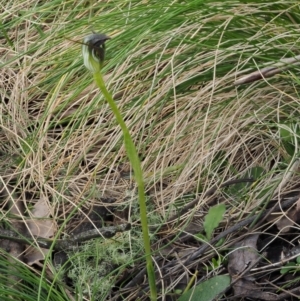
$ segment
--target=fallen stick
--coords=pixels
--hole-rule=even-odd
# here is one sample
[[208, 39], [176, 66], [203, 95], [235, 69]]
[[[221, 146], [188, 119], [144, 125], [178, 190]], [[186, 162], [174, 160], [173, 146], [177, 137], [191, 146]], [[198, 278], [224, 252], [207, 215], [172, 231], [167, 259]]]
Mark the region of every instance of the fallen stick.
[[71, 248], [75, 247], [80, 243], [96, 238], [110, 238], [114, 236], [117, 232], [123, 232], [127, 231], [131, 229], [131, 224], [127, 223], [128, 224], [122, 224], [115, 226], [106, 227], [93, 229], [74, 235], [67, 239], [48, 239], [37, 237], [25, 236], [18, 233], [12, 230], [2, 229], [0, 227], [0, 239], [5, 239], [20, 243], [32, 245], [36, 244], [42, 248], [48, 249], [52, 248], [54, 250], [63, 250], [65, 251]]
[[264, 78], [268, 78], [273, 76], [283, 71], [288, 69], [292, 66], [294, 66], [300, 64], [300, 55], [297, 55], [296, 57], [283, 59], [273, 65], [265, 67], [256, 71], [246, 75], [235, 81], [234, 84], [236, 86], [253, 82]]

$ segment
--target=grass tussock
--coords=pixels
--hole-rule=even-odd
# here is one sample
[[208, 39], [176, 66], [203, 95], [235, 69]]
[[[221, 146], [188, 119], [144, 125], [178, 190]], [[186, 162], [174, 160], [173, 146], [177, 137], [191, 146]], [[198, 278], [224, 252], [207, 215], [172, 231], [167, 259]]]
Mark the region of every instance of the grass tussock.
[[[122, 139], [122, 133], [105, 101], [82, 64], [79, 41], [93, 30], [109, 35], [112, 39], [107, 42], [107, 52], [104, 70], [106, 82], [115, 99], [136, 144], [142, 164], [152, 226], [165, 225], [169, 217], [198, 195], [199, 201], [194, 208], [180, 217], [182, 226], [192, 218], [203, 220], [207, 199], [203, 195], [215, 184], [220, 185], [227, 180], [253, 177], [256, 181], [254, 185], [244, 185], [223, 191], [222, 201], [226, 203], [230, 217], [237, 221], [272, 199], [298, 189], [297, 160], [299, 107], [297, 66], [272, 78], [237, 87], [232, 84], [239, 77], [280, 59], [298, 55], [300, 10], [297, 1], [224, 1], [172, 1], [100, 1], [93, 3], [88, 1], [38, 2], [30, 0], [21, 4], [14, 0], [2, 5], [0, 12], [1, 19], [0, 120], [0, 179], [6, 193], [2, 201], [1, 221], [9, 222], [9, 204], [23, 199], [25, 206], [22, 217], [24, 221], [37, 200], [46, 199], [56, 229], [60, 229], [57, 235], [62, 237], [77, 212], [86, 215], [85, 209], [95, 205], [107, 206], [112, 211], [127, 210], [126, 215], [113, 218], [129, 221], [139, 230], [134, 183]], [[127, 244], [128, 252], [132, 254], [131, 268], [140, 254], [141, 244], [135, 246], [129, 234]], [[169, 226], [166, 236], [179, 231], [174, 221]], [[85, 292], [82, 297], [93, 300], [94, 293]], [[282, 127], [289, 133], [282, 139]], [[112, 204], [107, 205], [107, 199], [113, 200]], [[111, 297], [113, 293], [105, 291], [106, 295]], [[160, 236], [153, 240], [159, 243]]]

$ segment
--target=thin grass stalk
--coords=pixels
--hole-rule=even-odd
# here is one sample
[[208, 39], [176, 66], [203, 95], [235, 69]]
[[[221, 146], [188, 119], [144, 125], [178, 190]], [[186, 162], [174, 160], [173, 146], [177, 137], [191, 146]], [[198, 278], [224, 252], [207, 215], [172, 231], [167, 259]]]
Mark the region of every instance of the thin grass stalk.
[[146, 263], [147, 267], [148, 279], [150, 288], [151, 300], [157, 300], [157, 294], [156, 287], [154, 270], [152, 261], [151, 256], [151, 248], [149, 235], [148, 228], [147, 213], [145, 192], [144, 185], [143, 174], [140, 161], [134, 144], [129, 131], [118, 108], [106, 86], [102, 76], [101, 72], [93, 73], [94, 76], [94, 80], [106, 99], [115, 117], [121, 128], [123, 133], [126, 152], [132, 166], [134, 172], [134, 176], [138, 187], [138, 197], [140, 210], [140, 214], [142, 229]]

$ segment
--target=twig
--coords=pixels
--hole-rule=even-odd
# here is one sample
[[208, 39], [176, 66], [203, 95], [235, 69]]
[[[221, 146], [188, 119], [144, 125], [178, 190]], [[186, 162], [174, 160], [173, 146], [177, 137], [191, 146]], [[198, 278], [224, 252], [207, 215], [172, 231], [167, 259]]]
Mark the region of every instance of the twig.
[[61, 239], [55, 240], [47, 239], [39, 237], [34, 238], [29, 236], [22, 236], [18, 233], [12, 230], [0, 229], [0, 238], [9, 240], [25, 244], [30, 244], [34, 245], [35, 243], [41, 247], [46, 249], [50, 249], [52, 245], [54, 250], [67, 250], [76, 246], [80, 243], [96, 238], [110, 238], [114, 236], [117, 232], [123, 232], [127, 231], [131, 229], [131, 224], [127, 223], [128, 224], [121, 224], [116, 226], [104, 227], [86, 231], [72, 236], [68, 239]]
[[235, 81], [234, 84], [236, 86], [244, 84], [253, 82], [264, 78], [268, 78], [273, 76], [291, 67], [291, 65], [296, 65], [300, 64], [300, 55], [297, 55], [296, 57], [283, 59], [278, 63], [274, 63], [274, 65], [265, 67], [259, 70], [246, 75], [243, 77]]

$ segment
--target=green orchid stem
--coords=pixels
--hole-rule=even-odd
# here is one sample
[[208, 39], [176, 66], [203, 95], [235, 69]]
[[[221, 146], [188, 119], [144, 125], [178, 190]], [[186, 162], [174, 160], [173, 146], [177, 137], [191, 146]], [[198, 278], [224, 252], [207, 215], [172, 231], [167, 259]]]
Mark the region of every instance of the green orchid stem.
[[143, 175], [140, 161], [137, 153], [136, 148], [133, 142], [129, 131], [118, 108], [111, 95], [107, 89], [102, 76], [101, 72], [96, 72], [98, 73], [94, 73], [94, 79], [107, 101], [114, 115], [122, 130], [124, 138], [124, 142], [126, 151], [134, 172], [134, 176], [138, 187], [138, 195], [140, 211], [140, 215], [142, 228], [146, 263], [147, 267], [148, 279], [150, 288], [151, 300], [153, 301], [157, 300], [157, 293], [156, 288], [155, 275], [152, 261], [151, 256], [151, 251], [150, 240], [148, 230], [147, 212], [144, 185]]

